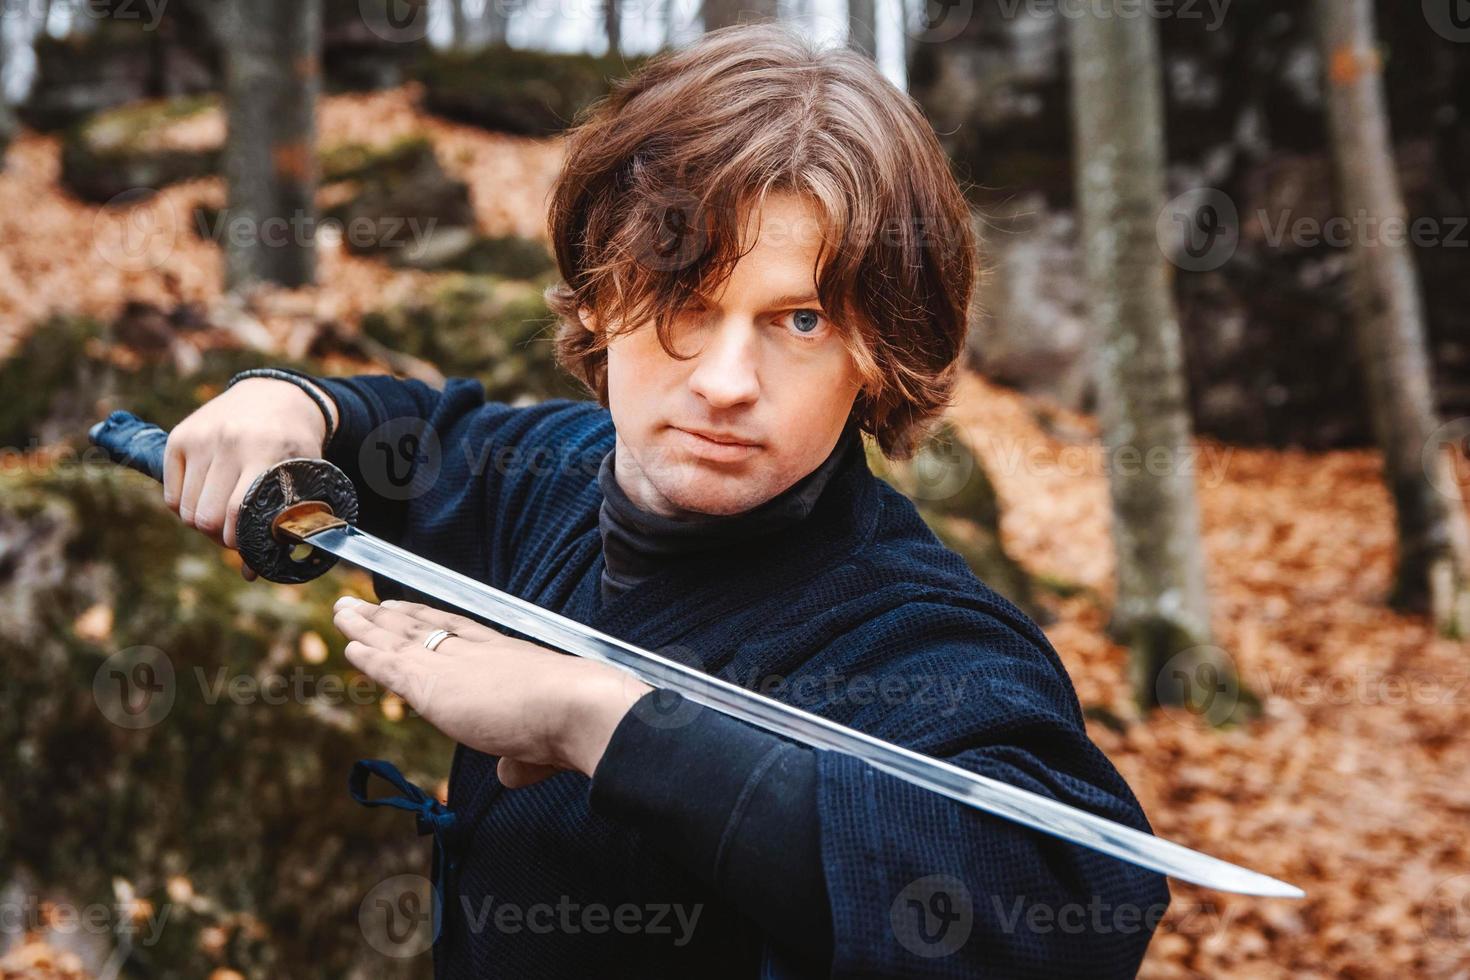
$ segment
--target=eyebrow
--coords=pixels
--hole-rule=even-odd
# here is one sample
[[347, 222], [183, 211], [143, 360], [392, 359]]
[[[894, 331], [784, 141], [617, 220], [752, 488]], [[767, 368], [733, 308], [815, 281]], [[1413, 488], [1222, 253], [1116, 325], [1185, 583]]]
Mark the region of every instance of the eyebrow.
[[[769, 309], [795, 307], [812, 307], [823, 309], [819, 296], [811, 293], [788, 293], [775, 298], [765, 306]], [[702, 301], [714, 305], [708, 296], [699, 292], [695, 293]]]

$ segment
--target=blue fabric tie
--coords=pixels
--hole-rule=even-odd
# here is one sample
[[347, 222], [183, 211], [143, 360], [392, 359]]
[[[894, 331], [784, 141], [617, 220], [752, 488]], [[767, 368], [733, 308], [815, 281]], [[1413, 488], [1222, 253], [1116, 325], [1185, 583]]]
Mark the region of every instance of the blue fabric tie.
[[[421, 835], [434, 834], [433, 880], [433, 935], [436, 943], [441, 933], [443, 898], [454, 862], [450, 854], [457, 823], [457, 814], [404, 776], [396, 766], [386, 760], [366, 759], [354, 763], [348, 782], [349, 791], [356, 802], [367, 807], [389, 806], [414, 813], [417, 833]], [[367, 783], [371, 775], [377, 775], [398, 790], [402, 795], [371, 798], [367, 796]]]

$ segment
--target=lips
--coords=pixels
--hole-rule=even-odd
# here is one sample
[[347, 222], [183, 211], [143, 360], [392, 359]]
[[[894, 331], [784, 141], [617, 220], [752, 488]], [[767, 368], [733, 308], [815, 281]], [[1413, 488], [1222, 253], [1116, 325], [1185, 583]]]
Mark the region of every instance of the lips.
[[713, 431], [676, 427], [685, 432], [718, 444], [739, 447], [755, 447], [760, 444], [756, 441], [733, 434]]
[[671, 426], [677, 441], [692, 456], [716, 463], [736, 463], [744, 461], [760, 450], [760, 445], [729, 433], [687, 429]]

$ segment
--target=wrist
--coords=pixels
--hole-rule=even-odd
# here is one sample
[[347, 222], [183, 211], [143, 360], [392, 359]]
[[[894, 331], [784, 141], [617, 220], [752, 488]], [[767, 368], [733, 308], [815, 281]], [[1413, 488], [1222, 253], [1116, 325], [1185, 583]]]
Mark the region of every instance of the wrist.
[[[259, 386], [265, 391], [272, 391], [280, 395], [291, 391], [292, 404], [299, 404], [305, 407], [301, 416], [314, 433], [312, 444], [321, 446], [323, 452], [330, 433], [328, 416], [303, 388], [295, 383], [272, 378], [257, 377], [241, 380], [235, 384], [245, 386], [254, 385]], [[264, 385], [275, 385], [275, 389], [265, 389]], [[296, 411], [292, 408], [291, 416], [294, 420]], [[335, 429], [335, 422], [331, 422], [331, 429]]]
[[614, 732], [632, 705], [652, 688], [626, 671], [593, 661], [575, 660], [568, 664], [579, 668], [565, 689], [565, 707], [559, 727], [557, 754], [564, 766], [592, 777]]
[[308, 376], [299, 371], [269, 367], [249, 369], [238, 373], [225, 385], [227, 390], [238, 384], [249, 382], [275, 381], [296, 389], [315, 409], [314, 417], [322, 421], [315, 441], [320, 453], [325, 453], [327, 444], [333, 439], [340, 426], [340, 410], [333, 395]]

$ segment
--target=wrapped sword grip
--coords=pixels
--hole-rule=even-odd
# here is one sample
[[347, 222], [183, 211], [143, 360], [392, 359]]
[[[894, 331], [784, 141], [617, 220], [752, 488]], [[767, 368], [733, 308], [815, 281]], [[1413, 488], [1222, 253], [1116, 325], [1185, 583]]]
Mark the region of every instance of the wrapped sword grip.
[[[276, 520], [289, 508], [304, 501], [321, 501], [333, 515], [353, 524], [359, 516], [356, 488], [340, 469], [327, 460], [297, 457], [281, 461], [259, 475], [248, 489], [237, 514], [236, 535], [239, 554], [261, 577], [274, 582], [292, 584], [312, 580], [334, 565], [337, 559], [325, 550], [308, 548], [305, 554], [299, 554], [296, 542], [276, 536]], [[138, 471], [162, 483], [168, 432], [124, 410], [117, 410], [89, 430], [90, 441], [104, 450], [112, 461]]]
[[104, 450], [112, 461], [138, 471], [162, 483], [164, 476], [164, 456], [168, 433], [160, 427], [144, 421], [131, 413], [123, 410], [116, 410], [89, 430], [89, 440]]

